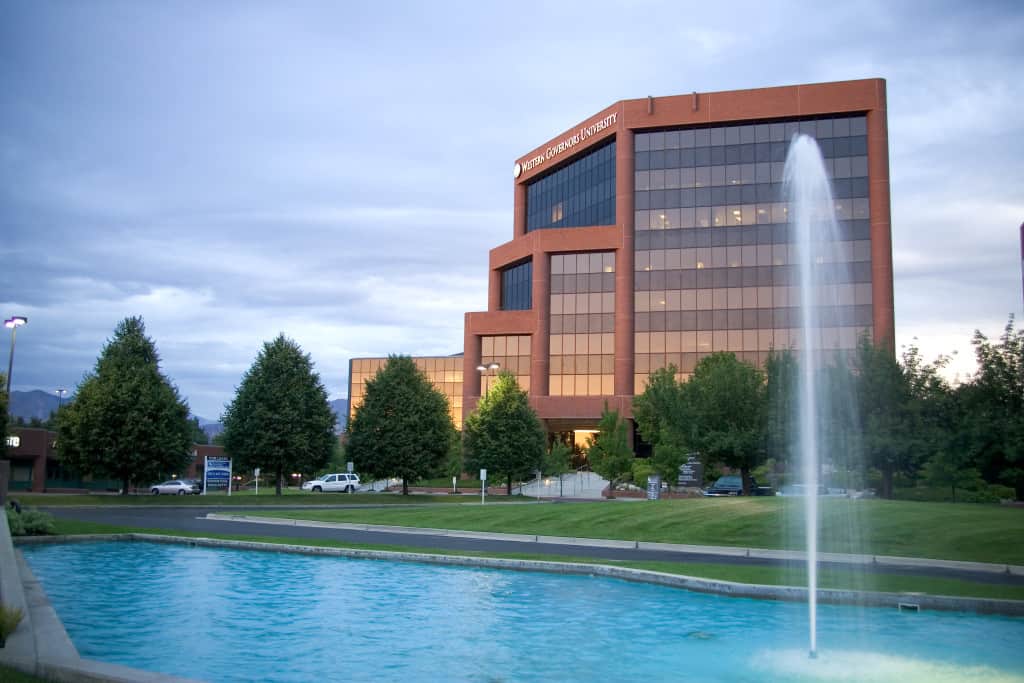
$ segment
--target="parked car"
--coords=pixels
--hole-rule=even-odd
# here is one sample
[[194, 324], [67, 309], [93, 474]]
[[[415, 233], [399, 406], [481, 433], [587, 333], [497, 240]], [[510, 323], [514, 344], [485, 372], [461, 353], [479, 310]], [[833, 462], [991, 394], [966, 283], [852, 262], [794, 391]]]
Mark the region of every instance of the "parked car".
[[[742, 477], [738, 475], [729, 475], [721, 477], [711, 486], [701, 493], [705, 496], [736, 496], [743, 495]], [[772, 495], [772, 490], [770, 486], [760, 486], [752, 476], [750, 479], [750, 495]]]
[[303, 491], [320, 492], [331, 492], [336, 491], [353, 493], [359, 486], [360, 482], [358, 475], [350, 473], [333, 473], [323, 475], [315, 479], [304, 482], [301, 487]]
[[153, 485], [150, 490], [151, 495], [170, 494], [175, 495], [198, 494], [201, 492], [201, 486], [195, 482], [190, 480], [170, 480], [159, 484]]

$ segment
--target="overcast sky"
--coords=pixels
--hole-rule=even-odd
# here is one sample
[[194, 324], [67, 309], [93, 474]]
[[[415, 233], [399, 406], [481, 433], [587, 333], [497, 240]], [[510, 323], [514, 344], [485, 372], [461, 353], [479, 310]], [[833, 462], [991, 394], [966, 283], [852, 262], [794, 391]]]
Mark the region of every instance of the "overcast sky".
[[917, 339], [928, 357], [958, 349], [960, 373], [974, 370], [969, 338], [976, 327], [994, 337], [1022, 306], [1018, 227], [1024, 218], [1024, 39], [1024, 10], [1014, 2], [685, 3], [681, 2], [400, 3], [104, 2], [24, 0], [0, 5], [0, 315], [29, 317], [17, 338], [13, 390], [76, 387], [120, 319], [141, 314], [162, 355], [162, 366], [198, 415], [216, 420], [264, 341], [283, 331], [310, 353], [332, 398], [346, 395], [348, 358], [391, 353], [444, 354], [462, 351], [463, 312], [486, 309], [487, 251], [512, 237], [512, 162], [527, 151], [619, 99], [873, 77], [888, 79], [897, 342]]

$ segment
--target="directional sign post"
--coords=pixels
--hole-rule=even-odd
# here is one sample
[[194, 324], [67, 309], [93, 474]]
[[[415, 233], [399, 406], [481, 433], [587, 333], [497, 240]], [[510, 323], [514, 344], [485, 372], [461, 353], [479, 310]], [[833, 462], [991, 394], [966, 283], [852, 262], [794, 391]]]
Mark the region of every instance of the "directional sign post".
[[481, 491], [481, 504], [484, 505], [485, 503], [486, 481], [487, 477], [487, 469], [480, 469]]

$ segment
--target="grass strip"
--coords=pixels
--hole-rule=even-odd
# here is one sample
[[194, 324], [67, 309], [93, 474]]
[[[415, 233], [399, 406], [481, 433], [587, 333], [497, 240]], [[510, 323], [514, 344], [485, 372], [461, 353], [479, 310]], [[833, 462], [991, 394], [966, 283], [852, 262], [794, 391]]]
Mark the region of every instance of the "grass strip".
[[[57, 533], [70, 535], [121, 533], [143, 533], [159, 535], [260, 542], [278, 544], [375, 550], [427, 554], [501, 558], [616, 566], [657, 571], [672, 574], [764, 585], [801, 585], [807, 582], [803, 571], [768, 566], [636, 561], [618, 561], [532, 553], [502, 553], [431, 549], [408, 546], [353, 543], [326, 539], [300, 539], [237, 534], [202, 533], [126, 527], [73, 520], [57, 519]], [[823, 588], [892, 592], [917, 592], [936, 595], [1024, 600], [1024, 586], [1009, 586], [940, 578], [882, 574], [868, 574], [836, 569], [822, 569], [819, 573], [819, 585]]]
[[[713, 498], [611, 503], [605, 502], [532, 505], [488, 505], [439, 506], [427, 509], [368, 509], [302, 510], [251, 513], [309, 520], [453, 529], [460, 530], [750, 548], [803, 550], [803, 507], [799, 499], [777, 497], [755, 498]], [[820, 552], [857, 553], [1024, 565], [1024, 509], [994, 505], [908, 502], [904, 501], [820, 499]]]

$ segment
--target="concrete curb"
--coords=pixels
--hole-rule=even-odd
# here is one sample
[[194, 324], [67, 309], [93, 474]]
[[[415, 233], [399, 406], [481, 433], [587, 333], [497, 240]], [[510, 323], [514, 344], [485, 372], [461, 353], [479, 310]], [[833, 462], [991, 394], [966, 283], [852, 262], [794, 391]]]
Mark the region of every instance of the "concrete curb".
[[[542, 543], [589, 547], [633, 549], [694, 554], [744, 557], [802, 562], [806, 561], [806, 553], [801, 551], [755, 548], [745, 548], [633, 541], [454, 530], [435, 528], [361, 524], [217, 513], [208, 513], [205, 519], [290, 526], [343, 529], [417, 535], [469, 538], [527, 543]], [[1008, 574], [1016, 576], [1024, 576], [1024, 566], [1001, 564], [892, 556], [834, 553], [819, 553], [819, 561], [839, 564], [937, 568], [980, 573]]]
[[[142, 541], [203, 547], [226, 548], [271, 552], [407, 562], [607, 577], [735, 597], [803, 602], [807, 599], [807, 587], [778, 586], [741, 583], [599, 564], [561, 562], [357, 549], [159, 535], [155, 534], [129, 533], [68, 537], [32, 537], [18, 543], [48, 543], [110, 541]], [[918, 593], [895, 593], [833, 589], [818, 589], [819, 603], [875, 607], [902, 608], [908, 606], [924, 610], [972, 612], [1024, 617], [1024, 600], [1012, 600], [929, 595]]]

